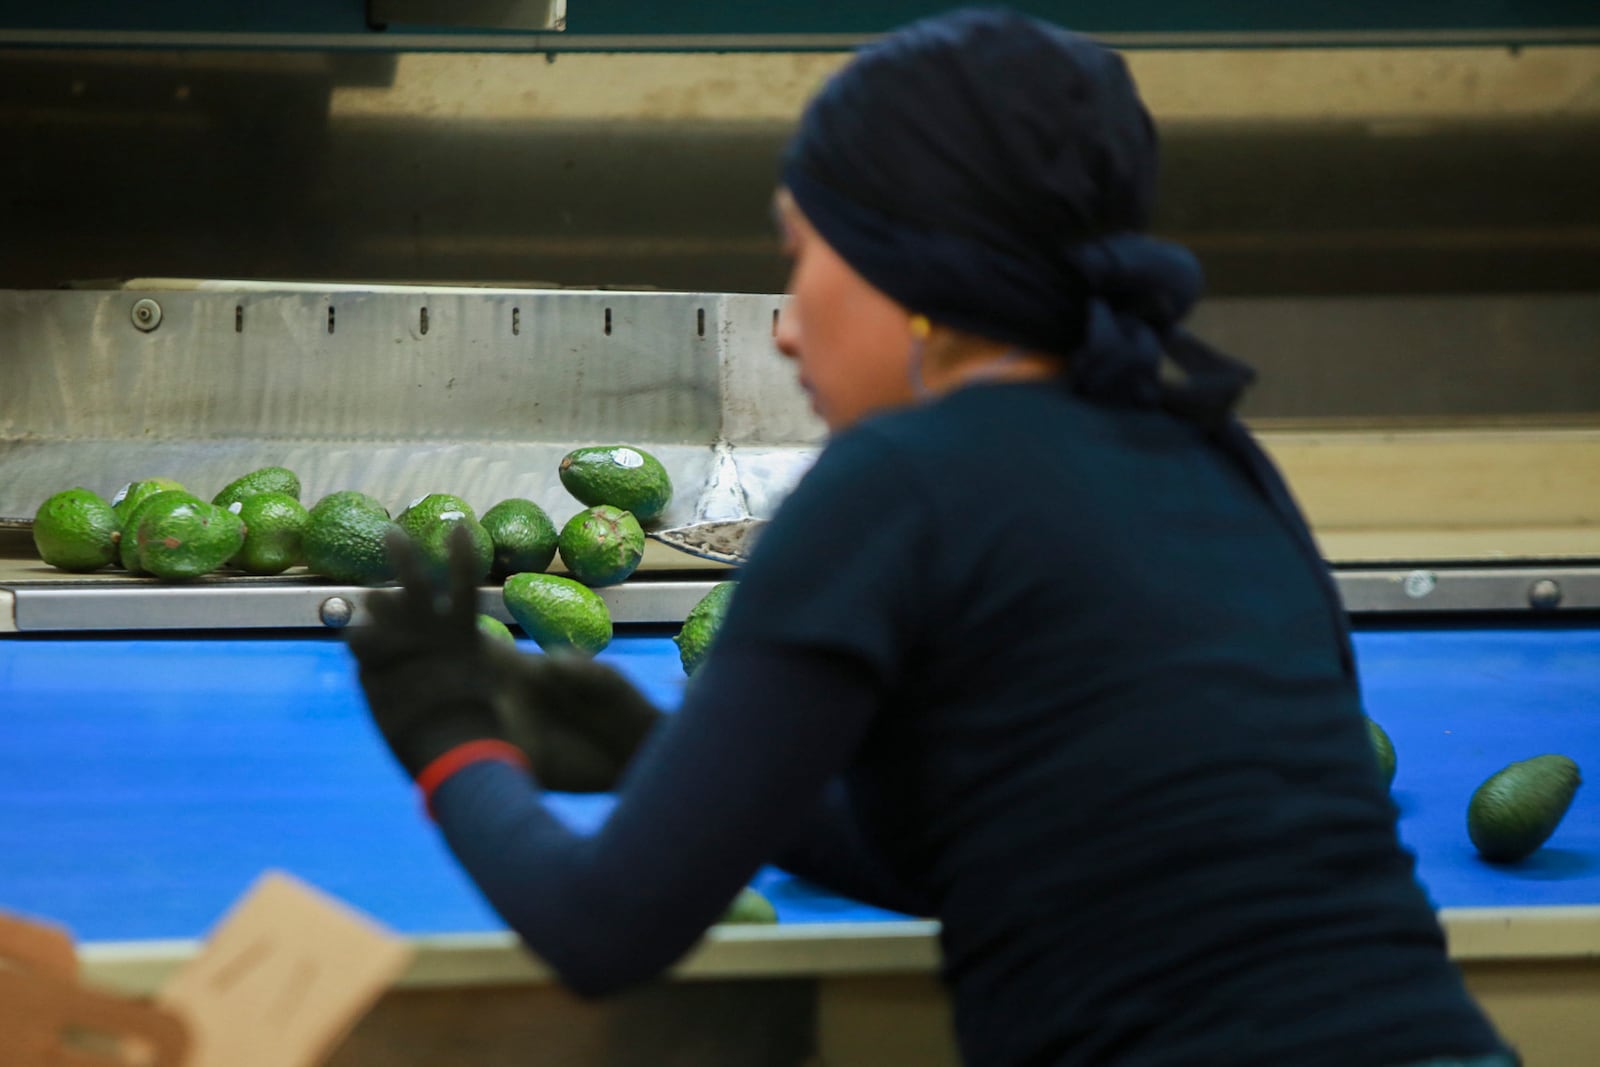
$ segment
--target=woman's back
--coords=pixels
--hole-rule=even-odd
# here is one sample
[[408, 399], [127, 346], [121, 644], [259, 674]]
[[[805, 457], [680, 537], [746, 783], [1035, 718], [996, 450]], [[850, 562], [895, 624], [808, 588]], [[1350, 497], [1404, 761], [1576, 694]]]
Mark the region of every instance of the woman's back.
[[[1444, 955], [1438, 925], [1394, 836], [1394, 814], [1370, 751], [1341, 621], [1317, 562], [1243, 471], [1192, 424], [1159, 411], [1096, 406], [1053, 384], [972, 386], [928, 405], [880, 417], [837, 439], [774, 526], [759, 558], [814, 580], [799, 602], [742, 605], [747, 611], [784, 611], [790, 636], [858, 656], [880, 672], [886, 703], [850, 776], [853, 801], [897, 874], [935, 903], [965, 1056], [970, 1063], [1396, 1065], [1449, 1051], [1471, 1054], [1498, 1047]], [[758, 557], [747, 591], [767, 588]]]

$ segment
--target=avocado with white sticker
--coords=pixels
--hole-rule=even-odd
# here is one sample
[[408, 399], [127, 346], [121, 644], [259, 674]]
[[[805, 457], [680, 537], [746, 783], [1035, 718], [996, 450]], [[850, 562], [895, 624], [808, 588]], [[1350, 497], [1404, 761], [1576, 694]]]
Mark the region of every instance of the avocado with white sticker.
[[650, 523], [664, 513], [672, 499], [673, 487], [667, 471], [657, 458], [641, 449], [626, 445], [581, 447], [567, 453], [559, 464], [560, 481], [574, 497], [589, 507], [606, 505], [631, 513], [640, 524]]
[[495, 546], [492, 538], [465, 500], [451, 494], [433, 493], [416, 500], [397, 517], [396, 523], [410, 535], [426, 565], [441, 577], [449, 568], [449, 540], [455, 526], [467, 528], [474, 554], [477, 580], [489, 575], [494, 559]]

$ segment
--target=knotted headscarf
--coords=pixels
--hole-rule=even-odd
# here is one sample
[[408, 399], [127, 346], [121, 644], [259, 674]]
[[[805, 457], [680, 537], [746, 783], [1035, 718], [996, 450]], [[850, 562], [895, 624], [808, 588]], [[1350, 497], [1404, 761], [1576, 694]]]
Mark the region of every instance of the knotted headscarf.
[[[1007, 10], [970, 9], [918, 22], [861, 51], [809, 104], [782, 160], [782, 182], [812, 226], [866, 280], [912, 311], [944, 324], [1020, 347], [1063, 354], [1074, 389], [1092, 402], [1169, 410], [1206, 428], [1211, 439], [1245, 471], [1321, 574], [1336, 629], [1344, 633], [1342, 606], [1317, 547], [1277, 470], [1232, 412], [1254, 372], [1180, 328], [1204, 287], [1200, 266], [1188, 249], [1147, 234], [1155, 196], [1158, 145], [1153, 126], [1120, 56], [1079, 35]], [[1346, 672], [1354, 672], [1353, 656], [1347, 639], [1342, 650]], [[1161, 373], [1168, 359], [1179, 374]]]
[[[1074, 388], [1093, 400], [1141, 406], [1164, 406], [1208, 422], [1224, 417], [1253, 376], [1248, 368], [1202, 344], [1179, 327], [1204, 286], [1199, 265], [1187, 248], [1146, 235], [1155, 195], [1158, 141], [1121, 57], [1082, 36], [1004, 9], [968, 9], [914, 24], [865, 49], [810, 102], [783, 158], [782, 181], [809, 222], [858, 273], [907, 308], [940, 323], [1022, 347], [1068, 355]], [[1164, 356], [1183, 372], [1175, 383], [1160, 372]]]

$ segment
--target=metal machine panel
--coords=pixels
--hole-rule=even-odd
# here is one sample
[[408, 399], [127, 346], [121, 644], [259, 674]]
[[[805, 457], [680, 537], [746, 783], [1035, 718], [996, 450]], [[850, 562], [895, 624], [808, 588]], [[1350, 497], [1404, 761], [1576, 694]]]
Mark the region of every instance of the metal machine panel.
[[559, 458], [578, 444], [629, 443], [649, 449], [668, 467], [677, 491], [666, 524], [770, 509], [803, 469], [823, 432], [769, 344], [778, 297], [734, 294], [598, 293], [404, 288], [307, 290], [242, 285], [232, 290], [0, 292], [0, 345], [7, 353], [0, 391], [0, 516], [20, 524], [53, 492], [77, 484], [108, 496], [125, 482], [165, 472], [208, 494], [252, 467], [284, 464], [300, 474], [308, 499], [341, 488], [361, 488], [395, 509], [428, 492], [455, 492], [481, 510], [510, 495], [535, 499], [560, 521], [579, 508], [557, 479]]
[[[139, 579], [112, 579], [88, 582], [31, 583], [0, 591], [0, 633], [103, 632], [337, 629], [366, 622], [365, 597], [370, 591], [360, 587], [328, 584], [304, 575], [289, 578], [214, 577], [178, 587]], [[596, 590], [616, 625], [679, 624], [716, 582], [707, 580], [652, 581], [638, 580]], [[480, 590], [478, 610], [509, 624], [513, 621], [497, 586]]]

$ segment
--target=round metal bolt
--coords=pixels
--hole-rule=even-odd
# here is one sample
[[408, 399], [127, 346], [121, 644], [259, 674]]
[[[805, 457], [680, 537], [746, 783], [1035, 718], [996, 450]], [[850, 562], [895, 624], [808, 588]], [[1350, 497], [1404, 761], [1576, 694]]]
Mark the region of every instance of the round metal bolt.
[[348, 599], [340, 596], [332, 596], [321, 603], [319, 610], [319, 616], [321, 620], [327, 627], [337, 629], [345, 627], [352, 619], [354, 612], [354, 607]]
[[152, 331], [158, 327], [162, 319], [162, 308], [155, 300], [148, 298], [142, 298], [133, 305], [131, 313], [132, 322], [137, 329], [146, 332]]
[[1405, 594], [1412, 599], [1420, 599], [1429, 595], [1437, 587], [1437, 581], [1435, 576], [1432, 572], [1424, 570], [1415, 570], [1406, 575], [1403, 585]]
[[1530, 606], [1535, 609], [1546, 610], [1556, 608], [1560, 603], [1562, 596], [1561, 588], [1556, 581], [1549, 579], [1542, 579], [1533, 583], [1529, 590], [1528, 597]]

